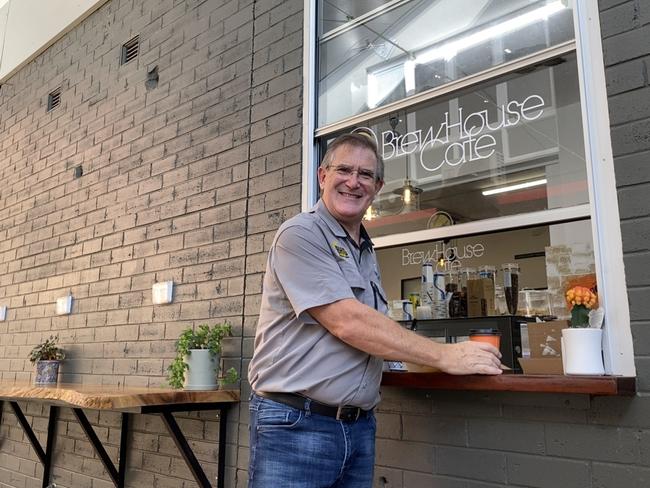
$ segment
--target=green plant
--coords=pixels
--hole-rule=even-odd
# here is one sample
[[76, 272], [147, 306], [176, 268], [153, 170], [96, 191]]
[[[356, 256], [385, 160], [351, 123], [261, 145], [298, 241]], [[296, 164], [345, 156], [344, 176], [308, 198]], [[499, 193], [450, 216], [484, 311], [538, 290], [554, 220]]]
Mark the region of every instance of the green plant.
[[30, 362], [35, 363], [42, 360], [61, 360], [65, 358], [65, 354], [62, 348], [57, 346], [58, 336], [51, 336], [46, 341], [35, 346], [30, 352], [29, 357]]
[[185, 329], [180, 335], [176, 345], [176, 355], [168, 369], [168, 382], [172, 388], [182, 388], [185, 378], [185, 372], [188, 367], [185, 361], [185, 357], [189, 355], [192, 349], [208, 349], [212, 355], [218, 355], [221, 351], [221, 344], [223, 339], [232, 334], [231, 326], [226, 323], [221, 324], [217, 324], [211, 327], [206, 324], [199, 325], [195, 330], [191, 328]]
[[232, 367], [227, 370], [223, 376], [223, 377], [219, 378], [219, 383], [221, 387], [232, 384], [236, 383], [239, 378], [236, 369]]

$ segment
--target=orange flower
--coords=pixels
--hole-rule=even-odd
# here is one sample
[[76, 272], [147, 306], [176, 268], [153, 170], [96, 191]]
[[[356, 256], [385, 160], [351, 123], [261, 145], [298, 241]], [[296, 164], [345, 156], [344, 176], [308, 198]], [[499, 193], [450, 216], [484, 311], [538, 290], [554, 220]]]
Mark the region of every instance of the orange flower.
[[566, 298], [569, 309], [572, 309], [576, 305], [582, 305], [588, 309], [593, 309], [597, 307], [598, 303], [598, 299], [596, 294], [588, 288], [581, 286], [576, 286], [566, 291]]

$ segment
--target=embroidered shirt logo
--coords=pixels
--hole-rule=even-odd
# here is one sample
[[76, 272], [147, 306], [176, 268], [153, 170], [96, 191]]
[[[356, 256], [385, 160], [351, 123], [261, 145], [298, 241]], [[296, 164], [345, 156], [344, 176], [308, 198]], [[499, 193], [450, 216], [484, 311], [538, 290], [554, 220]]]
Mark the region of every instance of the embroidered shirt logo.
[[346, 249], [338, 244], [337, 242], [332, 242], [332, 246], [340, 258], [344, 258], [345, 259], [349, 258], [349, 255]]

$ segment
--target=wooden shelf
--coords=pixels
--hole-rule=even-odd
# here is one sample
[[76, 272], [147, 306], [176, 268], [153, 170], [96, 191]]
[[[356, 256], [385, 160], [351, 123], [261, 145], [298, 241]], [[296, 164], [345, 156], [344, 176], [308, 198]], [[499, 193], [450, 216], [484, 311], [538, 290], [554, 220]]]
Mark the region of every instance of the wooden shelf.
[[530, 375], [518, 374], [503, 374], [499, 376], [485, 376], [481, 375], [457, 376], [440, 373], [384, 372], [381, 385], [408, 388], [439, 390], [507, 391], [516, 392], [568, 393], [610, 396], [631, 396], [636, 393], [635, 377], [599, 376]]
[[239, 392], [232, 390], [209, 390], [197, 391], [150, 387], [131, 387], [103, 385], [65, 384], [50, 385], [35, 385], [31, 383], [7, 380], [1, 380], [0, 385], [0, 400], [14, 401], [21, 400], [35, 400], [57, 405], [73, 408], [102, 409], [137, 413], [142, 412], [148, 408], [189, 404], [193, 405], [219, 403], [230, 403], [239, 401]]

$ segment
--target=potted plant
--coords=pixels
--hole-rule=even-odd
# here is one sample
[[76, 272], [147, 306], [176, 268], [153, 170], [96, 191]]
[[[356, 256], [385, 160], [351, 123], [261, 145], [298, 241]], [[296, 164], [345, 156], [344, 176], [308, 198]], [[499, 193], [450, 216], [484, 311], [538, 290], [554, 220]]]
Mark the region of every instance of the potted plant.
[[598, 299], [595, 287], [591, 289], [584, 286], [575, 286], [566, 291], [566, 300], [571, 313], [570, 327], [562, 330], [562, 356], [565, 374], [574, 375], [604, 375], [604, 369], [602, 355], [602, 329], [590, 326], [590, 312], [596, 310], [598, 303]]
[[65, 355], [64, 350], [57, 345], [58, 336], [50, 336], [47, 340], [35, 346], [30, 352], [29, 357], [32, 364], [36, 364], [36, 373], [35, 384], [44, 385], [57, 384], [60, 361], [64, 359]]
[[[223, 339], [232, 334], [231, 326], [226, 323], [210, 326], [206, 324], [199, 325], [196, 329], [188, 328], [181, 333], [176, 344], [176, 355], [168, 369], [168, 382], [172, 388], [184, 388], [188, 390], [208, 390], [217, 388], [217, 380], [219, 371], [220, 355]], [[229, 369], [221, 383], [231, 383], [237, 380], [237, 374], [233, 367]]]

